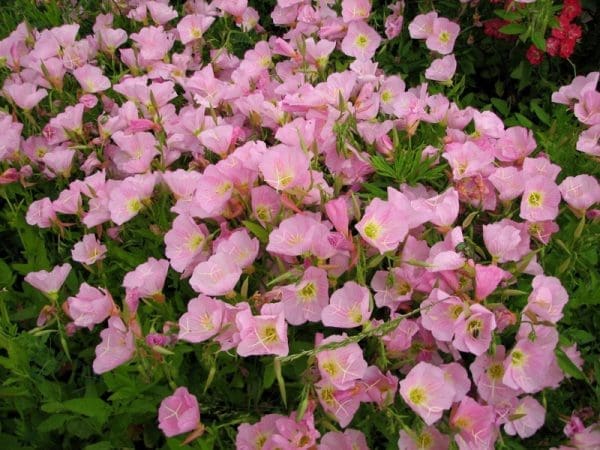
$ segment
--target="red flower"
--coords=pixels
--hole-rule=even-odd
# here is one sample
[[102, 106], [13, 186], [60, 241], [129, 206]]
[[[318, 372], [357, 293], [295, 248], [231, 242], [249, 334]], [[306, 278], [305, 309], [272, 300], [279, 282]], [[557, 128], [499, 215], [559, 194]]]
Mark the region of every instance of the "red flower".
[[483, 21], [484, 30], [484, 34], [491, 37], [498, 39], [504, 39], [509, 40], [517, 37], [516, 36], [506, 35], [498, 30], [511, 22], [498, 18], [494, 18]]
[[575, 40], [567, 39], [563, 40], [560, 44], [560, 49], [559, 53], [560, 57], [565, 58], [565, 59], [570, 57], [573, 53], [576, 42]]
[[526, 57], [530, 64], [534, 65], [539, 65], [542, 61], [544, 56], [544, 52], [543, 52], [534, 45], [532, 44], [528, 49], [526, 53]]
[[554, 56], [558, 55], [561, 42], [560, 40], [554, 37], [548, 37], [546, 41], [546, 50], [549, 55]]
[[582, 10], [581, 4], [579, 0], [565, 0], [564, 3], [563, 8], [561, 12], [560, 17], [565, 19], [567, 22], [571, 22], [573, 20], [581, 14]]

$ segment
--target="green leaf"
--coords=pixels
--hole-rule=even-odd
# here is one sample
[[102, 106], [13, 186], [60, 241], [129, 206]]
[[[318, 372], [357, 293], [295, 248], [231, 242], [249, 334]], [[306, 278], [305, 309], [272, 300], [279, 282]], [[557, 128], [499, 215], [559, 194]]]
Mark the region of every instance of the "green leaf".
[[518, 10], [514, 11], [507, 11], [502, 9], [498, 9], [493, 12], [499, 17], [508, 21], [513, 21], [521, 19], [521, 15]]
[[95, 419], [100, 424], [104, 424], [107, 420], [110, 413], [110, 406], [101, 399], [93, 397], [85, 397], [68, 400], [62, 403], [58, 402], [50, 402], [42, 405], [41, 409], [46, 412], [51, 413], [55, 413], [67, 411]]
[[263, 388], [266, 389], [270, 388], [273, 384], [276, 378], [275, 370], [274, 365], [273, 363], [270, 363], [266, 365], [265, 366], [263, 374]]
[[526, 117], [523, 115], [519, 113], [515, 113], [515, 116], [520, 124], [525, 127], [528, 128], [533, 128], [534, 124]]
[[260, 242], [264, 244], [268, 243], [269, 237], [267, 230], [257, 223], [251, 221], [242, 221], [243, 225], [247, 228], [258, 238]]
[[11, 287], [14, 282], [15, 278], [11, 269], [9, 265], [2, 259], [0, 259], [0, 288], [6, 288]]
[[63, 427], [66, 421], [73, 417], [68, 414], [51, 414], [48, 418], [44, 420], [37, 426], [37, 431], [45, 433], [57, 430]]
[[510, 113], [510, 110], [506, 101], [503, 100], [498, 98], [493, 98], [490, 100], [493, 106], [505, 117]]
[[531, 102], [530, 107], [531, 109], [535, 114], [541, 122], [548, 126], [551, 126], [551, 119], [547, 112], [539, 106], [538, 101], [535, 100]]
[[537, 30], [532, 33], [531, 39], [534, 45], [540, 50], [545, 52], [546, 50], [546, 42], [544, 36], [544, 31], [546, 30]]
[[527, 30], [527, 26], [523, 24], [519, 23], [511, 23], [509, 24], [504, 26], [499, 29], [500, 32], [509, 35], [518, 35], [526, 32]]
[[557, 359], [558, 364], [562, 371], [567, 375], [569, 375], [576, 379], [585, 380], [586, 378], [582, 371], [576, 366], [564, 352], [561, 348], [556, 348], [555, 352]]
[[94, 444], [88, 445], [83, 449], [86, 450], [110, 450], [114, 447], [113, 446], [110, 441], [102, 441]]

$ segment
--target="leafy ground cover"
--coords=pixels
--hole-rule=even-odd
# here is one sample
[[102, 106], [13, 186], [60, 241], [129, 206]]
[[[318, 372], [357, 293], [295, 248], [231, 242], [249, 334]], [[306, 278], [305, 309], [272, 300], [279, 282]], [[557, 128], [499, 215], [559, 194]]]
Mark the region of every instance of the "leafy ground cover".
[[455, 2], [278, 1], [264, 2], [14, 0], [0, 4], [1, 127], [0, 152], [0, 374], [0, 436], [6, 448], [307, 448], [598, 448], [600, 288], [599, 160], [598, 12], [596, 2]]

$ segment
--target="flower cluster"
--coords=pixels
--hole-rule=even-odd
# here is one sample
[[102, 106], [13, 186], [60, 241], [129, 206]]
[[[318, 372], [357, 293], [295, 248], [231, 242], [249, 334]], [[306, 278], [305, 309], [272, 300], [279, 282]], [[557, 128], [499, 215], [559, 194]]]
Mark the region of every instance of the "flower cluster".
[[562, 87], [552, 95], [552, 102], [566, 105], [572, 109], [579, 122], [589, 127], [580, 134], [576, 146], [577, 150], [593, 156], [600, 156], [600, 92], [597, 87], [598, 80], [600, 76], [600, 72], [593, 72], [585, 76], [576, 76], [570, 84]]
[[[461, 106], [425, 83], [409, 88], [399, 75], [382, 73], [374, 59], [384, 40], [370, 22], [370, 1], [343, 0], [339, 11], [329, 2], [279, 0], [270, 18], [287, 32], [258, 42], [240, 58], [205, 38], [217, 21], [231, 20], [243, 30], [258, 29], [258, 13], [242, 1], [189, 1], [183, 18], [165, 1], [130, 1], [126, 17], [141, 24], [131, 35], [113, 25], [112, 14], [98, 15], [91, 35], [78, 39], [78, 24], [37, 31], [22, 25], [0, 44], [0, 54], [12, 72], [1, 90], [15, 114], [0, 113], [4, 134], [0, 147], [0, 161], [7, 167], [1, 182], [36, 180], [32, 173], [65, 187], [54, 198], [42, 197], [28, 205], [27, 224], [60, 232], [80, 228], [85, 235], [72, 247], [72, 261], [97, 271], [139, 219], [165, 243], [162, 258], [144, 255], [145, 261], [123, 275], [121, 286], [93, 286], [85, 282], [61, 304], [61, 289], [72, 268], [70, 264], [28, 274], [25, 280], [49, 298], [37, 326], [64, 320], [70, 334], [102, 325], [92, 370], [100, 375], [137, 358], [162, 362], [181, 346], [211, 345], [240, 357], [273, 356], [278, 366], [295, 357], [291, 331], [309, 333], [314, 345], [305, 369], [305, 407], [290, 415], [266, 414], [257, 423], [239, 425], [236, 448], [368, 449], [365, 435], [348, 427], [361, 406], [381, 410], [396, 405], [413, 414], [412, 426], [396, 431], [399, 448], [446, 448], [452, 439], [461, 449], [492, 449], [502, 432], [527, 439], [544, 425], [545, 409], [536, 393], [557, 387], [565, 377], [557, 362], [557, 348], [578, 368], [584, 363], [575, 347], [561, 346], [556, 326], [570, 297], [558, 278], [546, 275], [536, 256], [558, 230], [557, 219], [563, 201], [579, 217], [599, 215], [600, 187], [596, 179], [585, 174], [560, 180], [561, 169], [538, 146], [532, 131], [520, 126], [507, 127], [495, 113]], [[425, 72], [426, 79], [449, 83], [457, 67], [453, 49], [461, 27], [432, 11], [416, 17], [408, 26], [409, 34], [439, 56]], [[577, 149], [599, 155], [600, 99], [597, 73], [577, 78], [553, 99], [572, 105], [578, 118], [588, 126]], [[197, 398], [182, 386], [162, 402], [157, 416], [165, 436], [203, 432]], [[170, 288], [186, 283], [197, 293], [175, 319], [148, 316], [140, 304], [168, 304]], [[45, 110], [49, 95], [76, 81], [78, 96], [36, 133], [32, 112]], [[438, 178], [383, 182], [381, 175], [406, 153]], [[399, 1], [386, 22], [387, 37], [396, 36], [403, 23]], [[101, 61], [116, 61], [129, 73], [117, 79], [109, 78]], [[320, 433], [317, 418], [330, 418], [346, 431]], [[574, 425], [572, 444], [598, 437]], [[380, 353], [369, 351], [363, 340], [373, 338]], [[168, 217], [166, 230], [154, 223], [158, 215]], [[509, 301], [514, 292], [523, 297], [521, 303]], [[327, 62], [333, 57], [348, 64], [337, 66]], [[163, 321], [162, 334], [152, 328]], [[518, 281], [529, 291], [514, 289]]]

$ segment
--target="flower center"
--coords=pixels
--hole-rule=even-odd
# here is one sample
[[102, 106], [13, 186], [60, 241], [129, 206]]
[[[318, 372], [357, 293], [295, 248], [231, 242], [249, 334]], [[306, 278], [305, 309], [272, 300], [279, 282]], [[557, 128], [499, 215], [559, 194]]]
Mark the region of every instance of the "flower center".
[[467, 326], [468, 333], [472, 335], [474, 338], [478, 338], [483, 325], [482, 321], [478, 319], [469, 322]]
[[375, 239], [380, 235], [381, 231], [381, 226], [375, 222], [373, 221], [369, 221], [364, 228], [364, 232], [366, 236], [370, 239]]
[[427, 397], [424, 389], [420, 387], [416, 387], [416, 388], [411, 389], [408, 395], [409, 400], [415, 405], [419, 406], [425, 403]]
[[499, 380], [503, 377], [504, 373], [504, 370], [502, 365], [497, 363], [492, 365], [488, 368], [487, 372], [489, 377], [494, 380]]
[[520, 367], [524, 365], [526, 358], [525, 354], [522, 351], [518, 350], [514, 350], [511, 354], [511, 362], [513, 366]]
[[356, 37], [355, 42], [356, 46], [362, 49], [364, 49], [368, 44], [368, 37], [364, 34], [360, 34]]
[[450, 34], [446, 31], [442, 31], [439, 35], [439, 38], [440, 42], [445, 44], [449, 42], [450, 38]]
[[267, 326], [263, 328], [262, 333], [263, 342], [268, 344], [278, 342], [277, 330], [276, 329], [273, 325], [267, 325]]
[[338, 365], [335, 361], [331, 360], [326, 362], [322, 365], [323, 369], [329, 376], [334, 377], [338, 372]]
[[201, 245], [204, 240], [204, 237], [200, 234], [195, 234], [189, 238], [188, 243], [187, 241], [187, 246], [190, 251], [196, 251], [200, 245]]
[[300, 298], [303, 302], [310, 302], [314, 299], [316, 292], [316, 287], [314, 283], [310, 282], [307, 284], [301, 289], [300, 289], [298, 293]]
[[543, 197], [542, 193], [537, 191], [534, 191], [529, 194], [528, 198], [528, 202], [531, 207], [539, 207], [542, 205]]
[[417, 439], [416, 442], [418, 450], [419, 449], [428, 449], [432, 446], [433, 442], [432, 436], [428, 433], [424, 432], [424, 433], [420, 434]]

